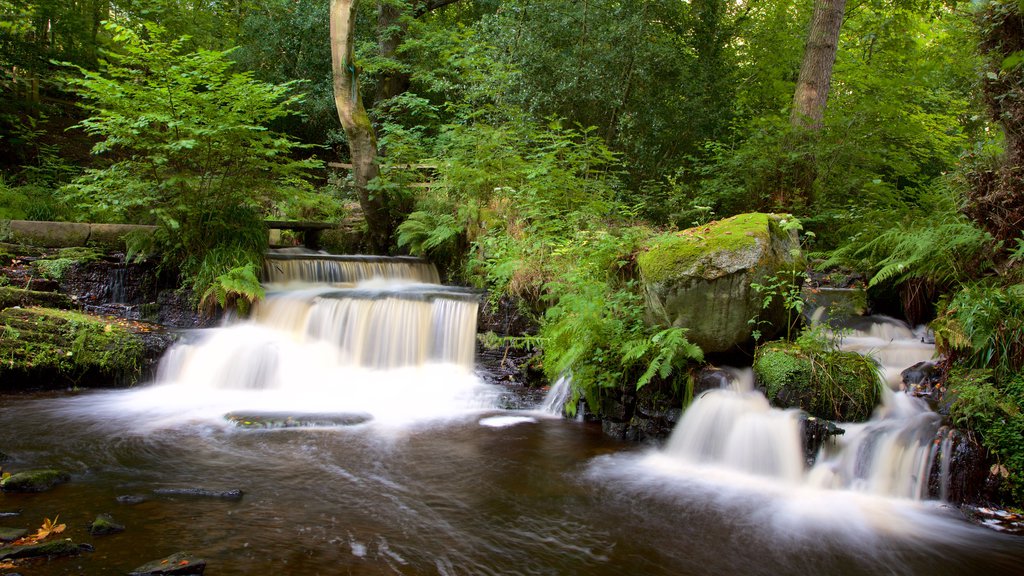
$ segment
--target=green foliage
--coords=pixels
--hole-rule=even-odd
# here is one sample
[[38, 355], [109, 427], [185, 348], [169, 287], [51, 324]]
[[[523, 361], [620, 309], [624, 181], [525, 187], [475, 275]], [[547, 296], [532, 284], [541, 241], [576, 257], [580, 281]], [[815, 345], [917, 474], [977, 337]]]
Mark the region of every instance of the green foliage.
[[991, 369], [999, 381], [1010, 377], [1024, 369], [1024, 283], [1001, 287], [983, 282], [964, 286], [949, 299], [940, 304], [940, 315], [932, 324], [936, 337], [936, 344], [960, 366]]
[[774, 403], [789, 407], [799, 407], [815, 417], [843, 421], [862, 421], [868, 419], [881, 398], [881, 381], [875, 361], [861, 354], [839, 350], [836, 342], [823, 334], [812, 331], [803, 333], [795, 342], [771, 342], [757, 348], [753, 366], [758, 382], [766, 387], [766, 395]]
[[926, 222], [919, 219], [897, 224], [883, 232], [872, 236], [858, 234], [846, 245], [836, 250], [820, 266], [820, 270], [841, 264], [856, 269], [873, 271], [868, 286], [875, 286], [885, 282], [898, 283], [913, 279], [923, 279], [942, 285], [947, 285], [980, 273], [990, 266], [993, 242], [990, 235], [957, 214], [938, 214], [931, 217], [933, 221]]
[[304, 147], [265, 126], [288, 115], [301, 98], [293, 94], [294, 83], [275, 85], [255, 81], [251, 72], [231, 72], [230, 50], [185, 52], [186, 38], [165, 41], [163, 29], [147, 23], [144, 36], [126, 27], [107, 22], [106, 27], [123, 50], [112, 54], [104, 75], [79, 68], [80, 77], [68, 79], [92, 115], [79, 125], [100, 139], [92, 150], [96, 154], [111, 154], [116, 159], [106, 168], [89, 170], [68, 189], [67, 198], [98, 220], [152, 221], [162, 226], [154, 239], [165, 267], [179, 269], [197, 294], [204, 294], [218, 277], [258, 262], [267, 244], [261, 218], [279, 202], [307, 190], [306, 175], [318, 162], [293, 158]]
[[954, 398], [950, 408], [950, 416], [957, 425], [980, 433], [982, 444], [995, 456], [1006, 471], [1009, 482], [1004, 488], [1019, 502], [1024, 500], [1024, 375], [1018, 373], [1001, 379], [996, 378], [991, 370], [958, 368], [950, 372], [947, 382], [948, 394]]
[[252, 303], [264, 297], [264, 291], [257, 274], [259, 269], [252, 263], [233, 268], [215, 278], [203, 294], [201, 300], [206, 303], [215, 303], [224, 308], [231, 306], [243, 314], [247, 313]]
[[101, 254], [95, 250], [90, 248], [64, 248], [59, 251], [56, 258], [46, 258], [37, 260], [33, 262], [33, 266], [42, 277], [58, 281], [63, 279], [68, 270], [77, 265], [95, 261], [101, 258]]

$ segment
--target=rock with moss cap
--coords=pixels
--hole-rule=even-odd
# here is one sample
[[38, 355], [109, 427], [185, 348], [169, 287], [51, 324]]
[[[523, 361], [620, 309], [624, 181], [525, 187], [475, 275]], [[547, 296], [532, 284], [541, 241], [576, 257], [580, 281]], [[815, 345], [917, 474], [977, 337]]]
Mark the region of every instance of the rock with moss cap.
[[844, 422], [867, 421], [881, 398], [881, 381], [876, 363], [869, 358], [855, 352], [840, 351], [825, 345], [802, 344], [779, 341], [768, 343], [758, 348], [754, 358], [753, 369], [759, 386], [763, 387], [770, 402], [779, 408], [799, 408], [813, 417]]
[[749, 320], [759, 317], [762, 330], [780, 329], [786, 323], [785, 312], [779, 299], [767, 310], [762, 309], [763, 296], [753, 286], [775, 275], [790, 274], [802, 266], [797, 231], [785, 227], [791, 216], [750, 212], [698, 227], [654, 237], [648, 241], [637, 258], [646, 301], [648, 321], [655, 324], [688, 328], [687, 338], [707, 352], [723, 352], [750, 341], [754, 328]]
[[68, 481], [70, 477], [66, 472], [52, 469], [39, 469], [37, 470], [29, 470], [16, 473], [0, 481], [0, 489], [4, 492], [42, 492], [50, 489], [57, 485]]

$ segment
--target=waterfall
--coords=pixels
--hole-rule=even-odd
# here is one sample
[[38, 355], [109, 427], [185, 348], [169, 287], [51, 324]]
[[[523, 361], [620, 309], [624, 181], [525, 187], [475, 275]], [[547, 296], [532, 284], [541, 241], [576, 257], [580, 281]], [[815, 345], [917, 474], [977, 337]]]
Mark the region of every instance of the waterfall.
[[478, 295], [470, 290], [439, 285], [435, 268], [425, 261], [409, 258], [356, 257], [290, 253], [269, 255], [266, 268], [267, 297], [256, 305], [248, 319], [232, 319], [223, 327], [199, 331], [172, 348], [161, 362], [151, 400], [185, 407], [208, 402], [210, 415], [239, 410], [291, 410], [303, 412], [351, 412], [395, 420], [442, 417], [464, 410], [495, 407], [498, 393], [473, 374]]
[[271, 283], [298, 282], [333, 283], [351, 283], [380, 278], [395, 280], [399, 279], [439, 285], [440, 280], [436, 268], [430, 263], [417, 258], [405, 257], [386, 257], [351, 255], [331, 255], [311, 253], [283, 253], [270, 253], [265, 260], [263, 271], [265, 281]]
[[565, 406], [571, 396], [572, 390], [572, 379], [571, 375], [562, 375], [555, 382], [545, 396], [539, 408], [541, 412], [558, 416], [562, 416], [565, 412]]
[[[939, 428], [940, 418], [920, 399], [885, 388], [881, 404], [868, 422], [839, 424], [846, 432], [824, 446], [813, 466], [808, 468], [803, 459], [800, 415], [798, 411], [772, 408], [765, 397], [737, 378], [737, 384], [731, 389], [712, 390], [697, 398], [687, 410], [663, 449], [663, 455], [687, 465], [724, 469], [773, 480], [784, 484], [831, 490], [845, 490], [906, 499], [922, 499], [928, 497], [928, 477], [935, 453], [933, 440]], [[882, 363], [885, 376], [891, 387], [900, 370], [918, 361], [930, 359], [934, 352], [933, 346], [921, 343], [920, 335], [904, 324], [888, 318], [873, 318], [843, 336], [841, 348], [872, 354]]]

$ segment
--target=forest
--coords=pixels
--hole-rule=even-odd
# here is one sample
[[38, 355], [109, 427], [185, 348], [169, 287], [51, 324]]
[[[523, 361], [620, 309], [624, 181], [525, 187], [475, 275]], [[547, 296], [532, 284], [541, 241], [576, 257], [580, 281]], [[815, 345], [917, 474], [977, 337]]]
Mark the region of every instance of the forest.
[[[866, 288], [874, 310], [929, 326], [943, 359], [943, 388], [954, 392], [948, 416], [988, 450], [1003, 476], [1006, 502], [1024, 503], [1024, 0], [440, 0], [0, 0], [0, 219], [157, 225], [157, 233], [128, 247], [129, 257], [155, 257], [200, 308], [245, 307], [265, 296], [258, 278], [267, 246], [265, 219], [356, 223], [359, 241], [340, 249], [370, 254], [423, 256], [436, 264], [448, 282], [488, 291], [490, 302], [510, 301], [536, 328], [527, 334], [493, 336], [503, 345], [535, 350], [548, 380], [572, 372], [576, 394], [596, 413], [621, 389], [656, 391], [683, 403], [705, 353], [680, 329], [646, 322], [637, 271], [640, 247], [655, 234], [688, 230], [754, 211], [791, 215], [789, 226], [799, 228], [807, 267], [760, 289], [792, 312], [802, 312], [798, 286], [829, 273]], [[833, 351], [827, 337], [800, 323], [786, 337], [811, 356]]]

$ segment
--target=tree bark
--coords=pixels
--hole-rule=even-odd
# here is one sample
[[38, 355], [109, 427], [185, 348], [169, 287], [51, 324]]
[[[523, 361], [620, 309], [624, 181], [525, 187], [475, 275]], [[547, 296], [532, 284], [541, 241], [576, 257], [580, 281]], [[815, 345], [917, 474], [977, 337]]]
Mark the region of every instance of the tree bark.
[[814, 130], [820, 129], [826, 106], [844, 13], [846, 0], [815, 0], [811, 25], [794, 96], [790, 122], [795, 127], [802, 127]]
[[389, 247], [393, 226], [383, 195], [369, 191], [368, 183], [379, 175], [377, 139], [359, 92], [358, 79], [359, 71], [354, 58], [354, 28], [358, 0], [330, 0], [330, 37], [332, 60], [333, 92], [339, 118], [347, 137], [351, 158], [354, 185], [368, 228], [366, 241], [371, 251], [378, 253], [386, 252]]

